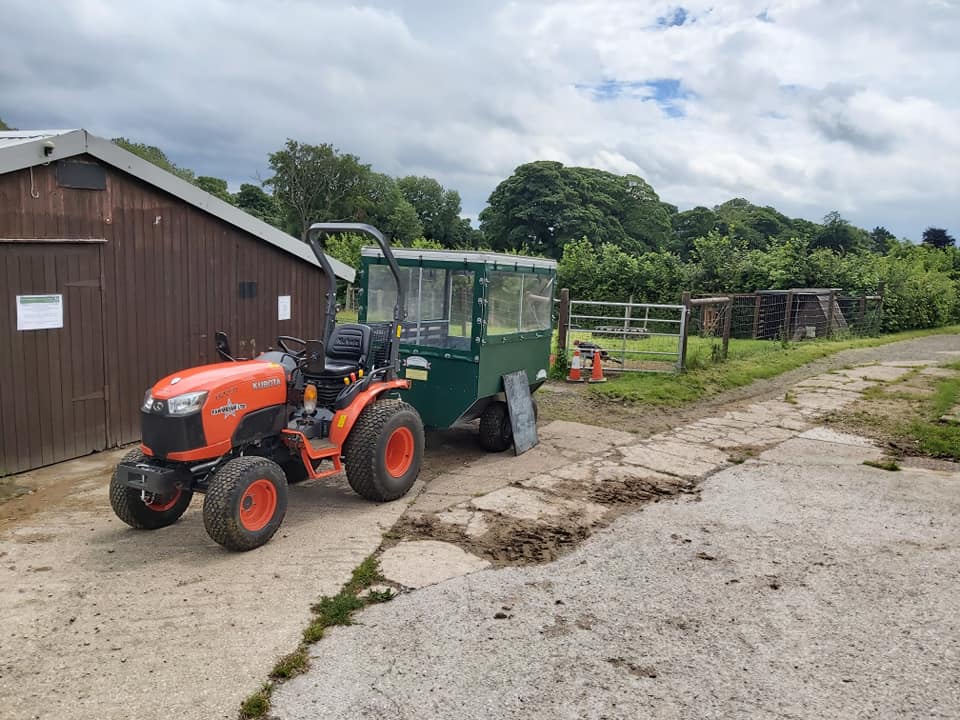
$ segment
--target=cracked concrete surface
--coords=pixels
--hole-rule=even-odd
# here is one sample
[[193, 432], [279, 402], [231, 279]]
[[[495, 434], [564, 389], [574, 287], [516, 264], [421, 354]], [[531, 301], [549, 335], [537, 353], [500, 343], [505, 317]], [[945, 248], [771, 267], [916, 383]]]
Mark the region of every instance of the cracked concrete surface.
[[[797, 442], [798, 461], [817, 465], [824, 460], [810, 455], [815, 442], [833, 442], [831, 431], [813, 427], [819, 415], [848, 406], [873, 386], [896, 381], [930, 361], [875, 364], [841, 369], [801, 381], [781, 399], [764, 400], [692, 422], [641, 440], [629, 433], [562, 421], [553, 422], [541, 428], [541, 445], [521, 457], [490, 456], [435, 478], [407, 513], [417, 527], [411, 538], [423, 536], [459, 543], [465, 550], [498, 562], [534, 562], [553, 559], [558, 549], [552, 547], [541, 553], [529, 549], [537, 527], [562, 528], [574, 543], [621, 512], [624, 505], [635, 505], [688, 491], [702, 478], [797, 436], [810, 442]], [[502, 554], [504, 543], [517, 542], [524, 548]]]
[[[645, 441], [609, 447], [561, 471], [538, 472], [519, 485], [537, 490], [537, 518], [551, 517], [542, 506], [551, 497], [557, 508], [579, 490], [583, 497], [612, 481], [620, 454], [660, 467], [689, 450], [704, 467], [720, 467], [700, 485], [700, 494], [624, 515], [554, 563], [482, 570], [431, 586], [364, 611], [357, 626], [333, 629], [311, 652], [311, 670], [274, 691], [272, 715], [281, 720], [333, 717], [511, 719], [765, 717], [818, 718], [954, 718], [960, 716], [960, 497], [960, 467], [946, 463], [889, 472], [862, 464], [883, 455], [869, 440], [815, 425], [818, 414], [908, 370], [899, 365], [853, 371], [806, 385], [794, 403], [758, 404], [748, 410], [707, 419]], [[496, 490], [446, 511], [449, 523], [472, 522], [482, 513], [493, 528], [500, 518], [495, 508], [515, 505], [517, 496]], [[714, 445], [718, 439], [748, 446], [756, 456], [729, 466]], [[647, 467], [620, 464], [631, 473], [648, 474]], [[836, 391], [855, 382], [859, 391]]]

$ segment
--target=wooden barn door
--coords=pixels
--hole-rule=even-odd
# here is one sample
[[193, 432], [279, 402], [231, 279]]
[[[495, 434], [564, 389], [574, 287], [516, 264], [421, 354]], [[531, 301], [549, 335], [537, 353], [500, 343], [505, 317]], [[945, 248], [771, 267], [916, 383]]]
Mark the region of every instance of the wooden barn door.
[[0, 243], [0, 283], [3, 307], [0, 311], [0, 475], [27, 470], [104, 449], [107, 445], [103, 319], [101, 289], [100, 243], [62, 243], [18, 241]]

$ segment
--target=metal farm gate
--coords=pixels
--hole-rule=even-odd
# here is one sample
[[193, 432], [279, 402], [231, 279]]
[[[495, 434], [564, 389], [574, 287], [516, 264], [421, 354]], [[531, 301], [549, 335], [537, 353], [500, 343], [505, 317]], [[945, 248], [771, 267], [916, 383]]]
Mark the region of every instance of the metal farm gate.
[[593, 352], [600, 352], [603, 358], [605, 370], [632, 372], [676, 372], [683, 368], [683, 340], [686, 330], [687, 311], [683, 305], [674, 305], [643, 303], [571, 300], [567, 290], [561, 290], [558, 330], [560, 334], [558, 346], [563, 349], [568, 360], [579, 347], [584, 360], [592, 359]]

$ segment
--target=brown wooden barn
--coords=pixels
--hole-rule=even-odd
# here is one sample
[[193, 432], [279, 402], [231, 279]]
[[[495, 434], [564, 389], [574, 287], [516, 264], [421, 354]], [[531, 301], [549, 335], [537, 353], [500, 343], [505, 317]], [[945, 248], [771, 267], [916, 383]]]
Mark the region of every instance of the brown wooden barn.
[[[161, 376], [192, 365], [219, 361], [212, 339], [216, 330], [229, 332], [234, 352], [247, 357], [274, 345], [277, 334], [316, 338], [322, 327], [325, 280], [309, 246], [115, 145], [83, 131], [0, 132], [0, 476], [42, 466], [139, 439], [139, 407], [146, 389]], [[331, 258], [336, 274], [351, 283], [355, 272]]]

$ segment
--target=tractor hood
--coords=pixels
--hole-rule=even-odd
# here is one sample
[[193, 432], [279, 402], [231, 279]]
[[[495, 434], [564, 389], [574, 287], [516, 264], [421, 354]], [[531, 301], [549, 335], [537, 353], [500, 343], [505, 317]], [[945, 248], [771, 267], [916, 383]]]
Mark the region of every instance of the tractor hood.
[[281, 364], [259, 360], [216, 363], [188, 369], [167, 376], [158, 381], [151, 389], [151, 396], [159, 400], [165, 400], [188, 393], [199, 391], [206, 391], [210, 394], [208, 400], [233, 396], [247, 396], [254, 394], [261, 400], [271, 400], [277, 403], [284, 403], [286, 394], [285, 372]]

